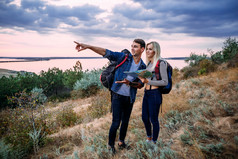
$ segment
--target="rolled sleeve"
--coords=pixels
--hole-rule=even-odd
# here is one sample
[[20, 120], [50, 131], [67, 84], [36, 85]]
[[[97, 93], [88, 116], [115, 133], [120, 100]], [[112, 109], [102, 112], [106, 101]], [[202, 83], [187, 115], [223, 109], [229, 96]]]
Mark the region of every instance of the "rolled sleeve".
[[106, 58], [109, 58], [110, 54], [111, 51], [107, 49], [106, 50], [105, 55], [102, 57]]
[[116, 61], [120, 60], [124, 55], [125, 57], [125, 54], [121, 52], [114, 52], [110, 50], [106, 49], [105, 55], [102, 57], [109, 59], [111, 61]]

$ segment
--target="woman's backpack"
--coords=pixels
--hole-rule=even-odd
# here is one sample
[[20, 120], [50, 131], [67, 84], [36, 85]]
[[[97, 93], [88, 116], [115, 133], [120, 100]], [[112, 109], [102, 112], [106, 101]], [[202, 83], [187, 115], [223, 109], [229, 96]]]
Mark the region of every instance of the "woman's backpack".
[[172, 77], [173, 69], [171, 65], [166, 61], [159, 59], [155, 67], [155, 75], [157, 80], [161, 80], [160, 69], [160, 62], [164, 61], [166, 63], [167, 67], [168, 84], [167, 86], [160, 86], [159, 88], [161, 93], [163, 94], [167, 94], [171, 91], [172, 87]]
[[108, 65], [109, 66], [104, 69], [106, 70], [103, 70], [100, 76], [100, 80], [103, 86], [109, 89], [110, 91], [111, 89], [111, 87], [113, 83], [114, 79], [115, 72], [117, 68], [121, 66], [126, 60], [128, 57], [130, 52], [128, 50], [125, 49], [121, 51], [125, 53], [125, 57], [119, 65], [118, 63], [118, 66], [116, 61], [110, 61], [112, 62]]

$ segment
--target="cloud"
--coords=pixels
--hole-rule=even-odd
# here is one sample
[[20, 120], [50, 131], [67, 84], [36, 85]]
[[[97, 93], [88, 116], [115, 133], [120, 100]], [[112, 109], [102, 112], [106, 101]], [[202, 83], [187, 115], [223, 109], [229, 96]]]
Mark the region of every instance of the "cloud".
[[96, 6], [90, 5], [86, 5], [74, 7], [64, 6], [57, 6], [49, 5], [42, 1], [22, 0], [20, 7], [15, 4], [10, 4], [10, 0], [0, 1], [0, 26], [4, 28], [10, 28], [21, 27], [27, 30], [31, 30], [40, 32], [45, 31], [49, 31], [58, 28], [62, 24], [66, 24], [71, 26], [75, 26], [79, 24], [87, 24], [87, 22], [96, 21], [96, 16], [104, 11]]
[[145, 8], [143, 9], [151, 10], [160, 15], [156, 20], [151, 20], [150, 23], [151, 27], [156, 28], [161, 28], [164, 32], [171, 33], [186, 33], [195, 36], [213, 37], [217, 37], [238, 36], [238, 11], [237, 9], [238, 5], [238, 1], [234, 0], [201, 0], [197, 1], [183, 0], [178, 1], [174, 0], [162, 0], [158, 1], [152, 0], [133, 0], [139, 3]]
[[[0, 5], [0, 28], [6, 28], [17, 29], [22, 28], [26, 30], [31, 30], [43, 33], [47, 33], [51, 31], [69, 32], [69, 33], [87, 36], [96, 36], [119, 37], [131, 38], [140, 36], [147, 37], [153, 36], [155, 33], [155, 29], [157, 34], [166, 33], [166, 34], [179, 33], [187, 34], [192, 36], [207, 37], [219, 37], [238, 36], [238, 9], [238, 0], [198, 0], [200, 1], [182, 0], [179, 1], [175, 0], [133, 0], [134, 3], [125, 3], [116, 5], [112, 8], [111, 12], [100, 8], [98, 6], [86, 4], [82, 6], [77, 6], [73, 7], [67, 6], [61, 6], [51, 5], [42, 0], [32, 1], [34, 0], [21, 0], [20, 6], [10, 3], [14, 0], [1, 0]], [[104, 14], [104, 18], [99, 18], [102, 13]]]

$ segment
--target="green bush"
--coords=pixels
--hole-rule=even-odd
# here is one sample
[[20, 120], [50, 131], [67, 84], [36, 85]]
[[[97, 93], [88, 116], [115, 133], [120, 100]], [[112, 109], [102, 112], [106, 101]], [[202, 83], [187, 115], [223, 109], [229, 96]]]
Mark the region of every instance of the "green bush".
[[64, 87], [63, 80], [63, 71], [58, 68], [54, 67], [55, 68], [50, 69], [49, 68], [47, 72], [45, 71], [41, 71], [40, 75], [42, 88], [44, 89], [44, 93], [48, 96], [55, 95], [53, 94], [57, 95]]
[[233, 39], [229, 37], [223, 44], [224, 44], [222, 52], [223, 52], [223, 54], [225, 62], [226, 62], [232, 59], [238, 52], [238, 40], [237, 42], [235, 38], [233, 38]]
[[198, 66], [200, 62], [201, 61], [205, 59], [207, 59], [207, 55], [204, 54], [200, 55], [196, 55], [195, 53], [191, 53], [190, 56], [191, 57], [189, 57], [184, 61], [190, 64], [188, 65], [192, 67], [194, 66]]
[[65, 86], [72, 90], [76, 81], [81, 79], [83, 76], [82, 66], [80, 62], [78, 61], [77, 60], [75, 67], [74, 65], [73, 69], [67, 69], [63, 74], [64, 78], [63, 76], [63, 82]]
[[43, 89], [41, 88], [33, 88], [31, 92], [33, 100], [34, 100], [38, 103], [42, 104], [46, 102], [47, 101], [47, 97], [46, 96], [43, 92]]
[[211, 60], [216, 64], [220, 64], [224, 62], [225, 60], [224, 59], [224, 55], [223, 57], [222, 51], [217, 51], [219, 52], [213, 53], [211, 55]]
[[82, 79], [77, 81], [74, 86], [74, 90], [78, 90], [81, 91], [83, 97], [86, 97], [91, 95], [96, 94], [99, 89], [102, 88], [102, 85], [100, 81], [100, 77], [102, 70], [100, 69], [98, 70], [93, 70], [89, 72], [85, 72]]
[[237, 53], [238, 55], [238, 42], [234, 37], [233, 39], [229, 37], [223, 44], [224, 44], [223, 49], [222, 47], [222, 51], [219, 51], [215, 53], [211, 53], [211, 58], [214, 63], [219, 64], [230, 61], [231, 60], [236, 56]]
[[198, 71], [198, 75], [206, 74], [212, 72], [214, 72], [216, 68], [216, 66], [212, 61], [208, 59], [203, 59], [205, 60], [201, 60], [199, 63], [199, 69], [201, 70]]

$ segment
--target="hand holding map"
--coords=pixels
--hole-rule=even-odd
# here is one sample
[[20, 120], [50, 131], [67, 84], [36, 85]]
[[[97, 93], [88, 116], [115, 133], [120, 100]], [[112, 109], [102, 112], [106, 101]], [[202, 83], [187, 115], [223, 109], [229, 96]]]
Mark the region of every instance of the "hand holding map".
[[123, 72], [126, 73], [126, 74], [131, 76], [134, 77], [138, 77], [139, 76], [143, 78], [147, 78], [152, 77], [152, 72], [149, 71], [145, 69], [143, 70], [138, 70], [133, 72], [125, 71]]

